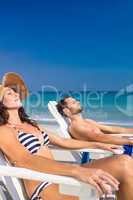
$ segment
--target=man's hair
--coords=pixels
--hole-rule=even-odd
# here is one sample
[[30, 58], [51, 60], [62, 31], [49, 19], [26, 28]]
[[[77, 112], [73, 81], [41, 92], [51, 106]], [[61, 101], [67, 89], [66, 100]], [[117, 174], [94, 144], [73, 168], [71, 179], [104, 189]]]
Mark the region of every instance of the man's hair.
[[68, 98], [70, 98], [70, 96], [65, 96], [64, 98], [60, 100], [56, 106], [58, 111], [62, 116], [67, 117], [64, 112], [63, 109], [66, 108], [66, 104], [65, 100]]

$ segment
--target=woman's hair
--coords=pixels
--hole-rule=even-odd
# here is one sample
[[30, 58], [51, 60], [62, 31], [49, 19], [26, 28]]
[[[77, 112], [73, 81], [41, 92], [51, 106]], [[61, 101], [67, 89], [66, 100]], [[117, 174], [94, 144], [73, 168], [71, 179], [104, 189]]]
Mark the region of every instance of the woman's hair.
[[[22, 122], [26, 122], [39, 129], [40, 130], [38, 126], [36, 121], [29, 118], [29, 117], [26, 113], [23, 107], [20, 107], [18, 110], [18, 112], [20, 119]], [[1, 102], [0, 103], [0, 125], [4, 125], [8, 123], [9, 115], [7, 107]]]

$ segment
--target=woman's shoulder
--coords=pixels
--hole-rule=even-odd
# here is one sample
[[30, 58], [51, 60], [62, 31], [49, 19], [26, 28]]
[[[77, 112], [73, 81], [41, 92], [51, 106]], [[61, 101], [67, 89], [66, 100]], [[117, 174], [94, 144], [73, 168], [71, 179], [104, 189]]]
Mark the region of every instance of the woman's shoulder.
[[11, 133], [12, 132], [13, 132], [12, 128], [6, 125], [0, 125], [0, 136], [3, 132], [5, 134], [1, 137], [5, 137], [4, 136]]
[[14, 145], [16, 144], [16, 138], [14, 133], [15, 133], [13, 129], [12, 128], [7, 126], [8, 125], [0, 125], [0, 149], [7, 147], [5, 146], [10, 146], [11, 144]]
[[3, 131], [8, 129], [8, 126], [6, 125], [0, 125], [0, 131]]

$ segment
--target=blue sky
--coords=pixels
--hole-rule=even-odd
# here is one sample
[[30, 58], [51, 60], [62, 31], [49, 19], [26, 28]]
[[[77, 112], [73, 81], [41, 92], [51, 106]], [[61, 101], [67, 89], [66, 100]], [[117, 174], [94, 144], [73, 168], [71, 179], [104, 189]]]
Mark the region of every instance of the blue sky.
[[31, 90], [40, 90], [42, 85], [51, 85], [60, 90], [83, 90], [83, 85], [87, 85], [87, 89], [96, 90], [117, 90], [127, 85], [132, 83], [133, 75], [133, 11], [133, 1], [115, 0], [96, 0], [90, 1], [80, 0], [69, 0], [65, 1], [59, 0], [51, 0], [47, 1], [43, 0], [34, 1], [5, 1], [1, 2], [0, 9], [0, 77], [7, 71], [14, 71], [22, 74], [26, 82]]

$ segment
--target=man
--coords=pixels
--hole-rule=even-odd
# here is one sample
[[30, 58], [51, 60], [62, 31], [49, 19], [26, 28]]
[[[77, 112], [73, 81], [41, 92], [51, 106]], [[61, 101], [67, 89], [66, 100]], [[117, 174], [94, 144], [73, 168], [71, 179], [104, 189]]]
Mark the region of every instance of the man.
[[133, 140], [130, 140], [126, 138], [112, 136], [111, 134], [117, 134], [124, 133], [124, 134], [128, 133], [132, 134], [133, 132], [133, 128], [116, 127], [112, 126], [102, 125], [93, 120], [89, 119], [84, 119], [81, 115], [82, 109], [80, 103], [72, 97], [68, 96], [58, 102], [57, 107], [58, 110], [60, 114], [68, 118], [70, 122], [68, 128], [69, 132], [73, 138], [82, 140], [86, 140], [100, 142], [114, 144], [121, 145], [126, 144], [133, 145]]

